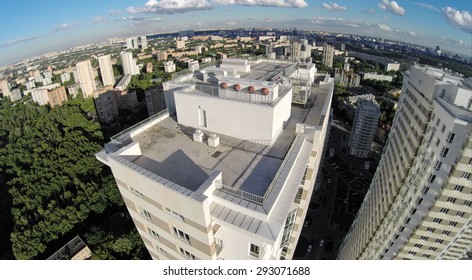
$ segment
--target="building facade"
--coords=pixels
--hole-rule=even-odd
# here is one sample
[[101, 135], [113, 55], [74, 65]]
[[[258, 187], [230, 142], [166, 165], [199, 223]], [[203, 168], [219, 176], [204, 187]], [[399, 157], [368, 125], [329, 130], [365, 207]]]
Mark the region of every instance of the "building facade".
[[139, 71], [134, 58], [131, 52], [123, 52], [122, 51], [121, 56], [123, 71], [124, 75], [134, 75], [139, 74]]
[[78, 81], [82, 90], [82, 93], [85, 98], [92, 97], [93, 95], [93, 91], [96, 90], [96, 86], [94, 78], [94, 74], [92, 68], [90, 60], [86, 60], [88, 61], [82, 61], [77, 63], [76, 68]]
[[2, 80], [0, 80], [0, 88], [2, 92], [4, 98], [7, 97], [9, 97], [11, 92], [10, 89], [9, 85], [8, 80], [4, 79]]
[[115, 90], [110, 86], [109, 86], [94, 91], [93, 95], [94, 99], [94, 102], [100, 123], [109, 123], [113, 121], [119, 114], [117, 98], [117, 94]]
[[102, 78], [102, 82], [104, 86], [114, 86], [115, 82], [112, 63], [110, 55], [106, 55], [98, 57], [99, 64], [101, 76]]
[[[291, 104], [292, 90], [290, 83], [279, 81], [275, 83], [271, 80], [284, 73], [290, 75], [290, 64], [261, 60], [251, 64], [252, 70], [235, 77], [223, 77], [215, 82], [207, 82], [200, 73], [186, 73], [164, 84], [164, 92], [168, 109], [114, 137], [95, 157], [112, 168], [119, 189], [136, 226], [153, 259], [240, 259], [259, 260], [292, 259], [301, 231], [321, 161], [328, 125], [334, 83], [328, 76], [312, 90], [318, 101], [306, 111]], [[226, 62], [226, 72], [231, 62]]]
[[429, 67], [413, 66], [405, 75], [398, 109], [381, 160], [362, 205], [339, 251], [338, 259], [460, 259], [472, 250], [472, 194], [471, 168], [472, 160], [472, 87], [470, 82], [442, 70]]
[[365, 158], [369, 156], [371, 149], [371, 145], [375, 135], [378, 127], [378, 123], [381, 115], [380, 111], [380, 107], [374, 99], [359, 98], [357, 102], [357, 107], [355, 116], [349, 140], [350, 154], [356, 157]]
[[329, 45], [327, 45], [323, 47], [323, 53], [322, 62], [324, 66], [329, 67], [333, 67], [334, 53], [334, 47]]

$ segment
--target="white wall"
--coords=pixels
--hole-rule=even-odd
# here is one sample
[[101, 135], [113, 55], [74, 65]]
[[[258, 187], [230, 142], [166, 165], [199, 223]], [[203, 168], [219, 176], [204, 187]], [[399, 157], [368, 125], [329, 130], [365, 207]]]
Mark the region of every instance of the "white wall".
[[[233, 101], [231, 100], [193, 94], [188, 94], [180, 92], [175, 92], [174, 95], [177, 113], [177, 118], [179, 123], [184, 125], [234, 137], [247, 140], [272, 140], [273, 131], [273, 127], [278, 125], [266, 125], [273, 122], [274, 107], [266, 105], [253, 104], [244, 102]], [[207, 123], [207, 127], [201, 127], [199, 123], [199, 117], [198, 113], [199, 107], [206, 111]]]

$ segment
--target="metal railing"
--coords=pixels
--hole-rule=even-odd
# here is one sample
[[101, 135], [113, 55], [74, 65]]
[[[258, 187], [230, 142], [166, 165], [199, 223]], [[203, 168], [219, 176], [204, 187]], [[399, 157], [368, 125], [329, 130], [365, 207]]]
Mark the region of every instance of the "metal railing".
[[118, 133], [111, 137], [110, 138], [111, 142], [121, 144], [126, 140], [130, 139], [133, 133], [139, 130], [144, 128], [146, 125], [151, 123], [154, 121], [158, 121], [169, 115], [168, 110], [166, 109], [144, 120], [139, 122], [128, 128]]
[[303, 133], [296, 136], [296, 137], [286, 154], [286, 155], [282, 163], [274, 177], [271, 183], [266, 191], [263, 196], [253, 194], [246, 191], [241, 190], [231, 186], [225, 185], [221, 180], [215, 181], [216, 189], [220, 190], [226, 193], [228, 193], [242, 199], [261, 205], [263, 205], [272, 191], [282, 172], [286, 168], [287, 162], [291, 156], [293, 152], [294, 148], [300, 139], [300, 137], [304, 137]]

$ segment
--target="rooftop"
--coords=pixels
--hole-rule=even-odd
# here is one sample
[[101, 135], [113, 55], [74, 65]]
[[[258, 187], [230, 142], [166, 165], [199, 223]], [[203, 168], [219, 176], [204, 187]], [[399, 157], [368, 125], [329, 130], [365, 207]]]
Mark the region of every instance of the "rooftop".
[[192, 136], [195, 129], [178, 124], [174, 115], [163, 119], [141, 132], [136, 134], [131, 131], [142, 129], [146, 124], [146, 120], [137, 126], [131, 128], [119, 136], [129, 141], [128, 136], [132, 135], [130, 139], [140, 144], [142, 155], [134, 159], [132, 163], [159, 176], [195, 192], [215, 170], [223, 172], [222, 184], [259, 196], [264, 196], [271, 184], [296, 136], [295, 129], [297, 123], [303, 123], [314, 126], [318, 126], [325, 116], [321, 114], [329, 90], [313, 87], [311, 101], [306, 108], [296, 105], [292, 105], [290, 118], [283, 131], [272, 145], [251, 142], [236, 138], [220, 135], [220, 145], [216, 148], [212, 148], [204, 142], [194, 142]]

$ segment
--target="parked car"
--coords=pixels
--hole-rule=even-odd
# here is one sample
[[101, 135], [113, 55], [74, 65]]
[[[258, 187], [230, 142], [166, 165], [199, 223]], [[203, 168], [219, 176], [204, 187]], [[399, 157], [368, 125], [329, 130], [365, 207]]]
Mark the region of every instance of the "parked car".
[[312, 250], [312, 245], [310, 244], [307, 249], [307, 253], [310, 253]]
[[324, 239], [321, 239], [319, 246], [322, 247], [324, 244]]

